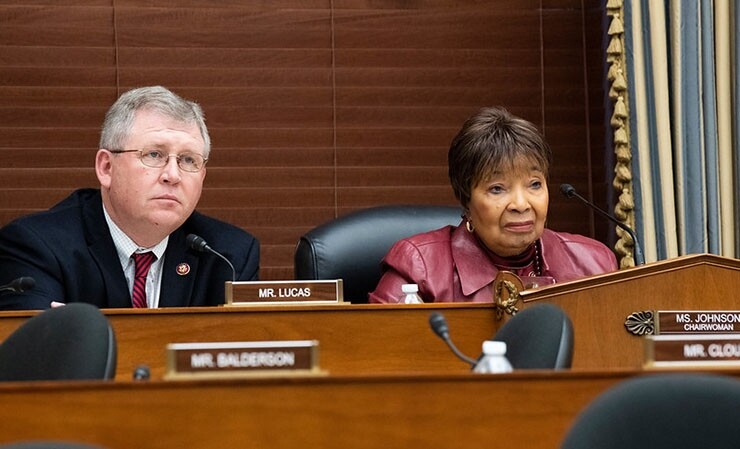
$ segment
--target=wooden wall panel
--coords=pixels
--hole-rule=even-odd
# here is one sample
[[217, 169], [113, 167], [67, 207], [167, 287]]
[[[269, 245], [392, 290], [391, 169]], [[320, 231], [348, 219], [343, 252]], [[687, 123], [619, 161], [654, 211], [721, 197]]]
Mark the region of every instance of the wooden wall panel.
[[[128, 1], [117, 5], [116, 16], [120, 54], [120, 89], [159, 82], [200, 103], [205, 111], [214, 146], [200, 209], [249, 230], [262, 241], [262, 278], [279, 279], [292, 277], [292, 254], [298, 237], [316, 224], [333, 218], [334, 193], [333, 106], [330, 8], [328, 2], [283, 2], [275, 5], [245, 2], [222, 5], [193, 2], [185, 6], [158, 4], [148, 8], [145, 2]], [[311, 220], [296, 221], [293, 217], [297, 207], [318, 208], [319, 214], [310, 214]], [[223, 209], [249, 211], [238, 215], [220, 213]], [[273, 221], [264, 224], [262, 217], [273, 216]], [[174, 47], [176, 53], [165, 54]]]
[[[596, 2], [564, 1], [547, 1], [543, 6], [543, 49], [545, 134], [552, 147], [554, 155], [554, 167], [551, 178], [551, 218], [548, 225], [556, 229], [586, 234], [604, 240], [604, 234], [596, 235], [596, 223], [606, 225], [601, 217], [596, 215], [586, 206], [564, 198], [559, 191], [560, 183], [571, 183], [585, 197], [593, 198], [593, 183], [603, 182], [604, 142], [594, 142], [590, 135], [604, 126], [603, 118], [593, 121], [591, 96], [596, 95], [602, 99], [603, 92], [601, 84], [592, 85], [596, 80], [589, 78], [589, 71], [595, 67], [598, 71], [604, 63], [586, 57], [595, 51], [601, 52], [601, 22], [589, 21], [586, 12], [589, 6], [594, 9]], [[597, 31], [596, 37], [590, 32], [591, 39], [586, 39], [586, 26]], [[600, 227], [599, 231], [606, 231], [607, 227]], [[604, 201], [596, 200], [604, 207]]]
[[5, 223], [15, 217], [48, 207], [62, 199], [74, 188], [97, 185], [92, 166], [102, 117], [107, 107], [116, 97], [114, 36], [110, 1], [2, 2], [0, 8], [0, 127], [0, 222]]
[[419, 0], [274, 0], [269, 2], [173, 0], [0, 0], [0, 187], [0, 225], [20, 215], [47, 208], [76, 188], [98, 185], [92, 167], [104, 111], [125, 89], [158, 83], [202, 104], [214, 144], [199, 210], [249, 230], [262, 241], [262, 278], [269, 279], [292, 278], [292, 255], [297, 238], [312, 227], [359, 208], [396, 203], [456, 204], [447, 179], [446, 159], [449, 142], [468, 116], [483, 106], [502, 105], [542, 127], [557, 156], [551, 184], [551, 227], [603, 237], [610, 227], [589, 221], [583, 206], [560, 199], [558, 183], [569, 182], [607, 207], [610, 181], [605, 148], [601, 0]]

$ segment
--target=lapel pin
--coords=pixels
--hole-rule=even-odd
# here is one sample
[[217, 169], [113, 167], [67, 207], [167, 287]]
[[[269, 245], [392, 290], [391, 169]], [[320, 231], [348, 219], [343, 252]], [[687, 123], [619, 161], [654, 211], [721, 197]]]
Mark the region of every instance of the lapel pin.
[[176, 270], [177, 274], [181, 276], [185, 276], [186, 275], [190, 272], [190, 268], [189, 264], [185, 263], [181, 263], [177, 265]]

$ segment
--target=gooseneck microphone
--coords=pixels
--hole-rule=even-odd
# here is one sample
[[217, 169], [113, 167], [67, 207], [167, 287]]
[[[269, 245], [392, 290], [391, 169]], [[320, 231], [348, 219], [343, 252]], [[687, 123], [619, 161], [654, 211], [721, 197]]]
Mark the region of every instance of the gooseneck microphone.
[[634, 231], [628, 226], [620, 221], [615, 217], [607, 213], [585, 198], [578, 194], [575, 188], [569, 184], [560, 184], [560, 192], [567, 198], [576, 198], [578, 199], [606, 218], [614, 223], [628, 233], [634, 243], [634, 259], [636, 265], [643, 265], [645, 262], [641, 247]]
[[444, 316], [441, 313], [435, 312], [429, 316], [429, 323], [432, 329], [448, 346], [456, 356], [473, 367], [478, 363], [477, 360], [468, 357], [460, 352], [452, 342], [450, 338], [448, 325]]
[[205, 240], [201, 237], [197, 235], [193, 234], [188, 234], [186, 237], [186, 242], [189, 248], [190, 248], [197, 252], [202, 253], [209, 252], [217, 256], [223, 260], [228, 264], [232, 271], [232, 282], [236, 282], [236, 272], [234, 267], [232, 263], [224, 256], [220, 253], [209, 246]]
[[13, 280], [9, 283], [0, 287], [0, 292], [6, 292], [21, 293], [31, 289], [35, 287], [35, 281], [32, 277], [24, 276], [25, 277], [20, 277]]

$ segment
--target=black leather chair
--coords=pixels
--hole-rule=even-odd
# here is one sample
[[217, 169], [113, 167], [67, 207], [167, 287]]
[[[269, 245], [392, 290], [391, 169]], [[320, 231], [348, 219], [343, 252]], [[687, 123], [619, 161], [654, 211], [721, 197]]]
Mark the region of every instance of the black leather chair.
[[73, 380], [112, 379], [115, 375], [117, 358], [116, 343], [114, 333], [107, 319], [97, 307], [84, 303], [71, 303], [64, 306], [46, 310], [30, 318], [6, 338], [0, 345], [0, 381]]
[[294, 277], [299, 280], [343, 279], [344, 299], [356, 303], [367, 303], [368, 293], [374, 290], [381, 276], [380, 262], [393, 244], [402, 238], [448, 225], [458, 225], [461, 221], [461, 208], [451, 206], [410, 205], [394, 205], [369, 208], [356, 211], [323, 224], [311, 230], [301, 237], [296, 248], [294, 258]]
[[507, 342], [507, 358], [514, 369], [565, 369], [571, 368], [574, 340], [573, 327], [571, 321], [565, 312], [557, 306], [546, 303], [527, 306], [510, 318], [500, 327], [494, 336], [493, 340]]
[[647, 375], [627, 380], [611, 388], [594, 399], [577, 417], [561, 445], [561, 449], [694, 449], [701, 448], [724, 449], [736, 449], [740, 444], [740, 428], [736, 414], [740, 405], [740, 380], [726, 376], [690, 373]]

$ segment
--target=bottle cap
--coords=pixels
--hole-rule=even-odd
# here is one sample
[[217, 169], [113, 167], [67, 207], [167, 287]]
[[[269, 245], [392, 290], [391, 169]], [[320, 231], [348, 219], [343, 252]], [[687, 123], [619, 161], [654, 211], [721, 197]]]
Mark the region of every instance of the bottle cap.
[[506, 355], [507, 346], [506, 342], [498, 341], [488, 340], [483, 342], [482, 347], [483, 353], [487, 355]]
[[412, 293], [417, 293], [419, 289], [417, 284], [403, 284], [402, 287], [402, 292], [407, 294]]

